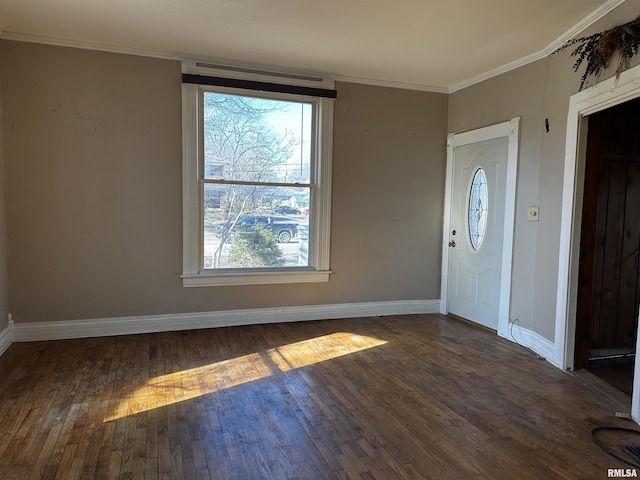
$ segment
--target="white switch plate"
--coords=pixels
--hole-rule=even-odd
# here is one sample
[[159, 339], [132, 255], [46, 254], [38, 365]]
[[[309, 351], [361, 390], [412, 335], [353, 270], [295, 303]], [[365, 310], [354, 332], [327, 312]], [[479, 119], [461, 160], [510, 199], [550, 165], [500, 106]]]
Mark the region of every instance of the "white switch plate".
[[529, 206], [527, 212], [527, 220], [530, 221], [539, 221], [539, 207], [537, 206]]

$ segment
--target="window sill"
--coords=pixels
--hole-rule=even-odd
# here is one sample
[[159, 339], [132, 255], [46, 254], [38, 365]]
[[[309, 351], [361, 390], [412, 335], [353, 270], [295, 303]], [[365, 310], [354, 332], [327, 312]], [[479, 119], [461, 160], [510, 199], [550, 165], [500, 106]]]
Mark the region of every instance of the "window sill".
[[210, 273], [206, 272], [197, 274], [186, 274], [182, 276], [182, 281], [183, 287], [197, 287], [214, 286], [237, 285], [281, 284], [328, 282], [331, 271], [295, 271], [291, 272], [259, 272], [237, 273]]

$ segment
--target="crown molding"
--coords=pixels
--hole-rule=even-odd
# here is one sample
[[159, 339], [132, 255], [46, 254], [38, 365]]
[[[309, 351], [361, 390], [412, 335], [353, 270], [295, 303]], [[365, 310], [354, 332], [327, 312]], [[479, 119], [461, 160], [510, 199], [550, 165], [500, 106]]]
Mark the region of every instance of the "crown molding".
[[305, 76], [313, 75], [344, 82], [428, 92], [450, 94], [521, 67], [547, 57], [567, 40], [574, 37], [625, 2], [627, 0], [609, 0], [547, 46], [539, 51], [450, 86], [438, 86], [391, 81], [379, 79], [367, 78], [313, 71], [235, 61], [190, 55], [184, 53], [169, 51], [161, 51], [143, 48], [106, 44], [53, 37], [33, 35], [0, 30], [0, 39], [34, 43], [140, 56], [181, 61], [209, 63], [232, 68], [245, 68], [274, 71]]
[[194, 58], [174, 52], [159, 51], [150, 49], [108, 44], [54, 37], [36, 35], [7, 31], [0, 31], [0, 39], [15, 41], [32, 43], [81, 49], [114, 53], [125, 54], [157, 58], [175, 60], [182, 60], [187, 58], [197, 60]]
[[609, 0], [584, 19], [547, 46], [543, 51], [547, 55], [552, 53], [570, 39], [576, 36], [612, 11], [613, 10], [625, 2], [627, 0]]
[[537, 52], [504, 65], [488, 71], [476, 76], [453, 85], [448, 88], [448, 93], [454, 93], [458, 91], [490, 79], [517, 69], [541, 59], [547, 58], [546, 48]]
[[164, 51], [99, 43], [52, 37], [25, 34], [7, 31], [0, 31], [0, 39], [73, 48], [77, 48], [89, 50], [132, 55], [194, 63], [201, 63], [239, 69], [249, 69], [298, 75], [321, 77], [344, 82], [430, 92], [447, 94], [450, 90], [446, 87], [441, 87], [350, 76], [346, 75], [335, 75], [314, 71], [286, 68], [281, 68], [271, 65], [247, 63], [207, 57], [200, 57], [176, 52]]
[[136, 47], [132, 47], [54, 37], [27, 34], [0, 30], [0, 39], [6, 40], [57, 46], [112, 53], [179, 61], [184, 63], [208, 65], [222, 68], [257, 71], [274, 74], [330, 79], [334, 78], [330, 73], [286, 67], [282, 67], [275, 65], [236, 61], [213, 57], [195, 55], [174, 51], [165, 51]]
[[332, 78], [336, 81], [340, 81], [348, 83], [354, 83], [368, 85], [402, 89], [409, 90], [415, 90], [436, 93], [441, 93], [448, 94], [450, 92], [448, 87], [442, 87], [420, 84], [407, 83], [401, 82], [381, 80], [343, 75], [333, 75]]
[[479, 75], [453, 85], [448, 88], [449, 93], [455, 92], [500, 75], [547, 57], [567, 41], [575, 36], [605, 16], [617, 7], [624, 3], [627, 0], [610, 0], [608, 1], [566, 32], [544, 48], [539, 51], [483, 73]]

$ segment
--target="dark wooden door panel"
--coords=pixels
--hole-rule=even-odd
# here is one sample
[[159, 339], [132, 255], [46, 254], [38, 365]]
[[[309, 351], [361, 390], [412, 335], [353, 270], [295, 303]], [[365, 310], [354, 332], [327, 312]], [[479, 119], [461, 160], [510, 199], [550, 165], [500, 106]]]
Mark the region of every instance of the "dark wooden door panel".
[[636, 202], [640, 196], [640, 186], [634, 178], [638, 169], [638, 165], [623, 161], [608, 161], [605, 157], [600, 184], [593, 271], [591, 307], [591, 325], [590, 332], [591, 348], [595, 349], [625, 347], [631, 347], [635, 344], [637, 286], [634, 255], [639, 239]]
[[622, 322], [618, 329], [617, 343], [635, 344], [637, 325], [639, 297], [640, 293], [637, 268], [638, 252], [640, 245], [640, 163], [628, 162], [627, 182], [621, 265], [620, 266], [620, 280], [618, 301], [619, 305], [619, 317]]
[[599, 213], [606, 209], [606, 200], [599, 201], [599, 180], [602, 175], [603, 164], [602, 160], [603, 120], [601, 116], [592, 116], [589, 120], [589, 129], [587, 143], [587, 156], [586, 160], [581, 228], [580, 260], [579, 275], [579, 288], [577, 302], [574, 368], [583, 369], [588, 367], [590, 340], [599, 329], [599, 306], [594, 306], [594, 302], [599, 301], [599, 296], [594, 298], [594, 291], [593, 287], [595, 266], [601, 260], [596, 258], [596, 241], [601, 235], [597, 234], [597, 220]]
[[596, 249], [603, 251], [602, 270], [594, 272], [594, 293], [601, 292], [600, 311], [600, 328], [599, 335], [593, 339], [592, 348], [610, 348], [623, 345], [617, 345], [616, 341], [619, 318], [618, 313], [618, 294], [620, 279], [620, 262], [622, 250], [622, 234], [624, 219], [624, 211], [626, 196], [625, 188], [626, 182], [626, 165], [621, 162], [604, 162], [609, 165], [609, 178], [604, 177], [600, 195], [608, 195], [606, 216], [598, 219], [598, 224], [605, 224], [605, 237], [596, 241]]
[[640, 137], [637, 133], [640, 129], [640, 101], [636, 100], [590, 116], [587, 146], [581, 239], [575, 358], [575, 368], [587, 368], [589, 349], [634, 348], [637, 328], [638, 308], [640, 292], [636, 262], [640, 240]]

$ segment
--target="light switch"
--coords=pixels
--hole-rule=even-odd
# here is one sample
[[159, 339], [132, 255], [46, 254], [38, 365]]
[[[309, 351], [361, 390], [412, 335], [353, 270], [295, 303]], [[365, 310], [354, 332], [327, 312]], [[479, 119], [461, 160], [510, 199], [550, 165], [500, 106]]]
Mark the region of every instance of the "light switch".
[[528, 221], [539, 221], [539, 207], [537, 206], [529, 206], [527, 212], [527, 217]]

